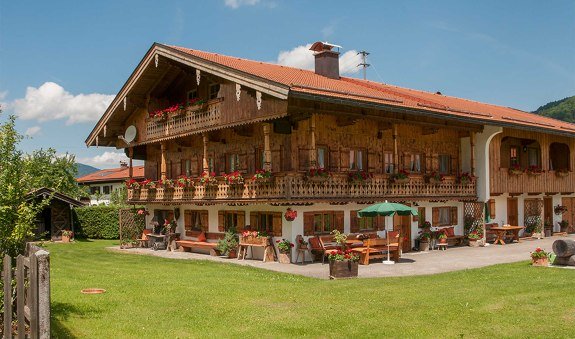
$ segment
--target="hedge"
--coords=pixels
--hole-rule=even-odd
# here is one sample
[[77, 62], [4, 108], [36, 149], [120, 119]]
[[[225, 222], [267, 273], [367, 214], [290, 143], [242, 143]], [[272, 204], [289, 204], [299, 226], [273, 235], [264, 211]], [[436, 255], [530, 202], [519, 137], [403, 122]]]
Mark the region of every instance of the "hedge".
[[76, 235], [96, 239], [119, 239], [119, 214], [120, 206], [87, 206], [74, 209], [75, 226]]

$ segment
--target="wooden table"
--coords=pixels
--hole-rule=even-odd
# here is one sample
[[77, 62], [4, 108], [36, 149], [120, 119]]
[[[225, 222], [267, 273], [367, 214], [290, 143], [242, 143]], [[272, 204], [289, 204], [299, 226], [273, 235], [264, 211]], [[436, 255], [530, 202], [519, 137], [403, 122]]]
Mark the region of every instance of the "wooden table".
[[513, 234], [511, 235], [513, 235], [511, 242], [515, 241], [519, 242], [519, 231], [523, 229], [525, 227], [517, 226], [502, 226], [498, 227], [492, 227], [488, 230], [494, 232], [496, 236], [496, 239], [494, 243], [494, 244], [501, 243], [499, 244], [504, 245], [506, 244], [504, 240], [505, 236], [508, 232]]
[[147, 235], [151, 242], [150, 247], [154, 250], [159, 250], [163, 249], [170, 250], [175, 250], [175, 240], [179, 239], [179, 233], [170, 233], [169, 235], [159, 234], [149, 234]]

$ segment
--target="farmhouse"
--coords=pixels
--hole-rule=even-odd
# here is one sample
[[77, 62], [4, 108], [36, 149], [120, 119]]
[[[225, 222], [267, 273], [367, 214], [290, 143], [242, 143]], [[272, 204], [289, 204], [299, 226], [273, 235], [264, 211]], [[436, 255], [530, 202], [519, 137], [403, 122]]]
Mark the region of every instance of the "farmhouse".
[[[150, 181], [132, 185], [128, 194], [130, 203], [145, 204], [152, 213], [147, 219], [148, 225], [154, 217], [161, 222], [166, 216], [179, 215], [177, 231], [186, 239], [196, 229], [212, 232], [222, 232], [231, 227], [263, 231], [276, 237], [294, 240], [298, 234], [306, 237], [338, 229], [345, 232], [379, 231], [385, 227], [385, 218], [357, 218], [356, 211], [372, 203], [385, 200], [403, 202], [417, 208], [421, 217], [396, 217], [388, 228], [400, 230], [406, 239], [403, 250], [408, 252], [414, 245], [420, 223], [427, 220], [435, 226], [453, 226], [455, 234], [463, 235], [466, 220], [490, 220], [497, 223], [523, 226], [540, 218], [557, 231], [561, 217], [573, 225], [575, 205], [575, 125], [510, 108], [369, 81], [339, 76], [337, 46], [319, 42], [311, 47], [315, 57], [315, 72], [157, 43], [153, 44], [87, 138], [86, 145], [125, 149], [130, 158], [145, 160], [144, 176]], [[552, 211], [556, 205], [569, 205], [568, 213], [557, 215]], [[295, 212], [296, 218], [285, 218], [288, 209]]]
[[125, 187], [125, 181], [131, 178], [135, 180], [144, 180], [144, 166], [136, 166], [130, 167], [126, 162], [121, 162], [119, 168], [103, 169], [78, 178], [76, 180], [80, 186], [84, 186], [88, 188], [90, 193], [90, 205], [109, 204], [113, 192], [117, 190]]

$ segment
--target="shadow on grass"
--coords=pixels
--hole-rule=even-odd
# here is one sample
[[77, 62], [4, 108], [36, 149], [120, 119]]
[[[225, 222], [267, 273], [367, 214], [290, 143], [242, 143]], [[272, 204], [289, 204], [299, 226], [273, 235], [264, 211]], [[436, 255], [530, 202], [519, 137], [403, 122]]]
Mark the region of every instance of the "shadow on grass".
[[87, 243], [90, 243], [95, 242], [93, 240], [86, 238], [77, 237], [73, 239], [77, 242]]
[[68, 322], [70, 316], [77, 317], [82, 318], [80, 317], [92, 316], [96, 313], [100, 313], [100, 311], [96, 309], [83, 309], [68, 303], [56, 302], [51, 303], [51, 332], [52, 338], [79, 338], [71, 332], [69, 328], [64, 324]]

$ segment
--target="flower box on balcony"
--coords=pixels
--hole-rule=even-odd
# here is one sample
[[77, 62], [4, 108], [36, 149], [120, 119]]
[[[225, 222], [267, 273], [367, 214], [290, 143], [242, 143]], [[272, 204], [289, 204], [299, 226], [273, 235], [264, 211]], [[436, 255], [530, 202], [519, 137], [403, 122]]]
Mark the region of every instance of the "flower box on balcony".
[[410, 182], [410, 178], [408, 177], [406, 178], [391, 178], [390, 181], [395, 184], [406, 184]]
[[263, 185], [270, 184], [274, 182], [274, 178], [272, 172], [268, 170], [256, 170], [256, 172], [251, 179], [253, 182], [259, 185]]
[[526, 169], [526, 173], [530, 176], [538, 176], [544, 173], [545, 171], [539, 167], [537, 166], [531, 166]]
[[556, 171], [555, 172], [556, 176], [559, 177], [567, 177], [569, 174], [569, 170], [558, 170]]
[[329, 176], [308, 176], [307, 179], [309, 182], [318, 183], [323, 183], [329, 180]]
[[389, 179], [391, 183], [398, 184], [406, 184], [410, 182], [409, 172], [405, 170], [401, 170], [396, 173], [391, 175]]
[[323, 168], [310, 168], [307, 173], [306, 178], [307, 182], [319, 183], [323, 183], [329, 180], [331, 175], [330, 175], [329, 171], [328, 171]]
[[520, 175], [524, 173], [526, 171], [521, 166], [517, 165], [514, 165], [508, 169], [508, 173], [511, 175]]

